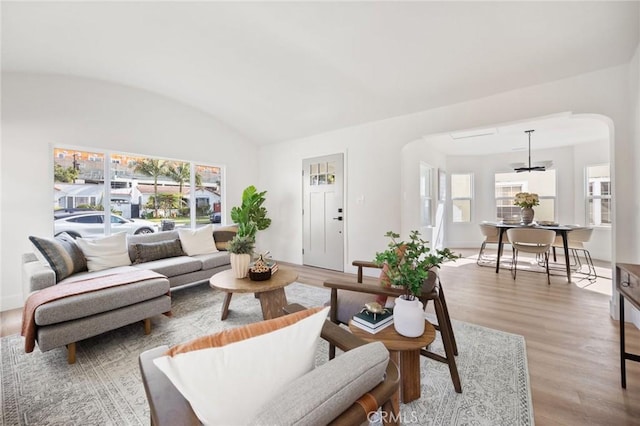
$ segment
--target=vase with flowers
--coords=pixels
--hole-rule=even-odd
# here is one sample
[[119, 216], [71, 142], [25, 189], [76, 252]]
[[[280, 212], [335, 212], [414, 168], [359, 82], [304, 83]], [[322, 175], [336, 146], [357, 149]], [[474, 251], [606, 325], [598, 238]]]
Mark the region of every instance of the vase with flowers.
[[521, 223], [527, 225], [532, 224], [535, 212], [532, 207], [539, 205], [539, 198], [538, 194], [534, 193], [524, 192], [520, 192], [515, 195], [513, 205], [519, 206], [521, 209]]

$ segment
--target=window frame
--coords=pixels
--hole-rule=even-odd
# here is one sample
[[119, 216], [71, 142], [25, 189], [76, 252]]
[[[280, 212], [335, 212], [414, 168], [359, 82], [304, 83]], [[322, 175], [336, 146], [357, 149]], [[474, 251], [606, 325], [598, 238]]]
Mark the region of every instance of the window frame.
[[[451, 218], [452, 223], [471, 223], [473, 218], [474, 194], [474, 173], [470, 172], [466, 172], [462, 173], [450, 173], [451, 185], [450, 183], [451, 191]], [[455, 176], [469, 176], [469, 197], [458, 197], [454, 196], [454, 188], [453, 181]], [[455, 220], [454, 215], [454, 210], [453, 206], [455, 201], [468, 201], [469, 205], [469, 216], [468, 220]]]
[[[584, 170], [585, 222], [588, 226], [608, 228], [611, 228], [613, 222], [612, 209], [613, 191], [611, 175], [611, 165], [609, 161], [605, 163], [602, 163], [585, 165]], [[607, 166], [609, 172], [608, 181], [602, 180], [599, 181], [602, 186], [603, 182], [608, 184], [608, 195], [590, 195], [590, 179], [589, 170], [593, 168]], [[609, 222], [601, 222], [597, 224], [593, 223], [592, 218], [593, 217], [592, 204], [596, 199], [602, 201], [607, 200], [609, 205], [608, 212]]]

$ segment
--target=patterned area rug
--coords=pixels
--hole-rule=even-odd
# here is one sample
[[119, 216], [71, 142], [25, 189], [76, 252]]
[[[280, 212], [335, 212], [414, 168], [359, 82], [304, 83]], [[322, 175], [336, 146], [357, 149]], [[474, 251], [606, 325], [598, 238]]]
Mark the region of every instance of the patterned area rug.
[[[158, 316], [154, 318], [151, 336], [144, 336], [142, 324], [135, 324], [78, 343], [76, 365], [67, 365], [65, 349], [58, 349], [43, 353], [37, 349], [31, 354], [24, 354], [22, 338], [17, 334], [0, 339], [2, 408], [0, 419], [2, 425], [149, 425], [149, 412], [138, 368], [137, 355], [143, 351], [164, 344], [172, 345], [227, 328], [261, 320], [259, 301], [251, 294], [233, 295], [227, 320], [219, 321], [224, 293], [211, 290], [207, 284], [173, 292], [173, 318]], [[465, 323], [453, 321], [453, 325], [460, 353], [457, 360], [463, 388], [463, 394], [455, 394], [446, 364], [421, 357], [422, 398], [401, 407], [401, 423], [406, 424], [433, 425], [533, 425], [533, 417], [524, 337]], [[286, 289], [288, 300], [307, 306], [318, 306], [328, 300], [329, 292], [323, 289], [294, 283]], [[321, 345], [317, 358], [318, 364], [326, 361], [327, 345]], [[431, 346], [442, 351], [442, 344], [437, 340]]]

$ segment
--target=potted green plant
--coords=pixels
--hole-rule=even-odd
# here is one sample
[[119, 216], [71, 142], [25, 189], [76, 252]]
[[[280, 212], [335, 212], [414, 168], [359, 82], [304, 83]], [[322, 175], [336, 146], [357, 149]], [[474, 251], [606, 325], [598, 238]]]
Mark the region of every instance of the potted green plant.
[[406, 293], [396, 299], [396, 304], [394, 310], [394, 326], [397, 332], [408, 337], [418, 337], [424, 332], [424, 313], [422, 304], [418, 298], [426, 281], [435, 283], [436, 274], [433, 270], [440, 267], [442, 263], [448, 260], [454, 260], [460, 257], [447, 248], [431, 251], [427, 241], [422, 239], [418, 230], [410, 231], [409, 241], [399, 241], [400, 235], [390, 230], [384, 235], [391, 239], [385, 251], [376, 253], [375, 262], [378, 266], [382, 266], [390, 284], [395, 287], [402, 287]]
[[248, 236], [243, 236], [236, 234], [228, 243], [227, 249], [230, 254], [230, 261], [232, 270], [237, 278], [245, 278], [248, 272], [252, 254], [254, 249], [254, 240]]
[[248, 187], [243, 191], [242, 198], [242, 202], [240, 206], [233, 207], [231, 211], [231, 219], [238, 225], [238, 236], [248, 236], [255, 242], [257, 231], [267, 229], [271, 223], [271, 219], [267, 217], [267, 210], [263, 205], [266, 200], [265, 195], [267, 191], [258, 192], [254, 185]]

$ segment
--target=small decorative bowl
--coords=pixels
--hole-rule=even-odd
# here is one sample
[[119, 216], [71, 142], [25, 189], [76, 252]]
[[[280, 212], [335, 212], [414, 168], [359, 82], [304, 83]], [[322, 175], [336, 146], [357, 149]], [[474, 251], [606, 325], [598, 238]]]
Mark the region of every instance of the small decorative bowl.
[[268, 270], [264, 272], [254, 272], [251, 270], [249, 270], [249, 276], [250, 280], [255, 281], [264, 281], [270, 279], [271, 275], [271, 270]]

